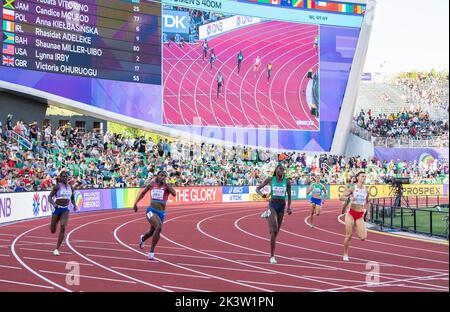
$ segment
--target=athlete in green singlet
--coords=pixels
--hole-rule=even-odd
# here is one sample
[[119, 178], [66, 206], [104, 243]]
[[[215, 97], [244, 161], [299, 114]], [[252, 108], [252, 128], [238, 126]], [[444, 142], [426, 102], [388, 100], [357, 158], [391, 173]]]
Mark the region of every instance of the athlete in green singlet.
[[268, 177], [261, 185], [257, 187], [256, 192], [265, 199], [268, 194], [263, 194], [260, 190], [267, 185], [271, 185], [271, 190], [268, 210], [261, 215], [268, 219], [269, 230], [271, 237], [271, 252], [270, 263], [275, 264], [277, 263], [275, 257], [275, 251], [276, 239], [281, 227], [285, 211], [286, 203], [286, 196], [288, 200], [288, 205], [287, 212], [290, 216], [292, 214], [291, 203], [291, 181], [285, 177], [285, 169], [282, 165], [278, 165], [272, 177]]

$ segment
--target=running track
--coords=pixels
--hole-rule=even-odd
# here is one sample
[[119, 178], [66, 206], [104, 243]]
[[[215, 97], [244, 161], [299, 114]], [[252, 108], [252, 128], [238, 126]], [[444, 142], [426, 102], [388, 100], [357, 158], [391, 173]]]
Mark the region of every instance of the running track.
[[[201, 43], [186, 46], [182, 48], [175, 44], [170, 47], [164, 46], [164, 106], [163, 123], [173, 125], [192, 125], [242, 127], [256, 127], [302, 130], [319, 130], [318, 120], [311, 115], [305, 94], [308, 82], [306, 77], [308, 70], [318, 71], [318, 55], [313, 47], [314, 38], [318, 33], [318, 27], [314, 25], [305, 25], [294, 23], [268, 21], [226, 33], [209, 41], [209, 47], [213, 48], [218, 58], [210, 71], [209, 59], [202, 63], [202, 52]], [[217, 74], [220, 70], [223, 74], [224, 82], [221, 95], [217, 99]], [[244, 58], [240, 73], [237, 73], [237, 55], [239, 50], [243, 50]], [[261, 67], [256, 77], [252, 69], [257, 55], [261, 58]], [[273, 65], [271, 81], [267, 83], [266, 66], [271, 61]]]
[[[66, 240], [61, 249], [62, 254], [59, 258], [52, 255], [56, 236], [50, 235], [48, 228], [49, 218], [21, 222], [0, 227], [0, 291], [208, 291], [342, 291], [374, 292], [379, 291], [424, 291], [447, 292], [449, 288], [448, 245], [439, 244], [369, 233], [369, 240], [365, 242], [354, 240], [350, 251], [351, 263], [341, 262], [343, 226], [337, 221], [340, 202], [327, 202], [322, 214], [316, 221], [317, 228], [311, 230], [308, 225], [306, 202], [294, 202], [294, 214], [286, 217], [278, 240], [277, 265], [268, 265], [268, 232], [266, 222], [258, 217], [266, 203], [238, 204], [170, 207], [160, 243], [156, 252], [159, 261], [147, 261], [145, 253], [136, 246], [137, 237], [147, 228], [142, 209], [136, 214], [130, 210], [121, 210], [71, 215]], [[66, 285], [66, 264], [69, 260], [80, 263], [80, 286]], [[367, 261], [377, 261], [380, 265], [381, 283], [373, 287], [366, 284]]]

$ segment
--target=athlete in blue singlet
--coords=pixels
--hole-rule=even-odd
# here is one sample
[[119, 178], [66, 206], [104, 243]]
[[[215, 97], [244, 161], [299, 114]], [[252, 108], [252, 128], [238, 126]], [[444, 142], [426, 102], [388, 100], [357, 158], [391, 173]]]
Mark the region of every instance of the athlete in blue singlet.
[[56, 233], [58, 223], [60, 223], [60, 231], [56, 248], [53, 253], [56, 257], [60, 255], [59, 249], [64, 239], [66, 227], [67, 227], [69, 216], [69, 206], [71, 201], [73, 206], [74, 211], [77, 211], [74, 194], [74, 188], [68, 183], [69, 179], [68, 171], [62, 171], [58, 179], [58, 183], [53, 189], [49, 195], [48, 200], [49, 202], [54, 208], [51, 219], [50, 230], [52, 234]]
[[314, 176], [315, 182], [311, 184], [307, 192], [307, 195], [311, 194], [311, 198], [310, 201], [311, 205], [310, 220], [310, 227], [314, 228], [314, 216], [319, 216], [323, 203], [325, 203], [326, 193], [326, 189], [324, 185], [320, 182], [321, 178], [321, 176], [319, 175]]

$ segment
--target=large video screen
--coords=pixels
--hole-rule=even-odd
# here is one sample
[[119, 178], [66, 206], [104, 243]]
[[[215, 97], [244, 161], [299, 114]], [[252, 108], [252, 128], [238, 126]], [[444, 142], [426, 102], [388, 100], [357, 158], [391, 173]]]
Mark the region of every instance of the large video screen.
[[3, 0], [0, 21], [3, 34], [0, 70], [0, 80], [25, 86], [113, 112], [152, 122], [159, 122], [161, 113], [149, 108], [155, 102], [161, 102], [161, 4], [134, 0]]
[[[189, 30], [189, 35], [173, 30], [170, 26], [164, 27], [163, 66], [163, 124], [179, 129], [195, 132], [195, 128], [204, 135], [217, 138], [226, 137], [225, 132], [232, 128], [235, 136], [246, 137], [253, 128], [257, 146], [297, 150], [330, 151], [360, 31], [359, 28], [277, 21], [255, 17], [226, 14], [165, 6], [166, 19], [184, 21], [176, 26]], [[276, 139], [272, 143], [266, 138], [275, 135]]]
[[33, 94], [47, 98], [52, 101], [117, 120], [123, 118], [129, 123], [177, 132], [256, 146], [294, 150], [330, 151], [350, 74], [366, 6], [332, 1], [232, 1], [223, 0], [207, 1], [154, 0], [3, 0], [0, 21], [3, 38], [0, 54], [0, 87]]

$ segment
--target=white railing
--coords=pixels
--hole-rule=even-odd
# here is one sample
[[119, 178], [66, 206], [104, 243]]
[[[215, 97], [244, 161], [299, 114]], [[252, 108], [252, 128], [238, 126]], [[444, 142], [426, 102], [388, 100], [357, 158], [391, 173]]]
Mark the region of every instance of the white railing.
[[368, 141], [373, 142], [374, 146], [385, 147], [449, 147], [449, 139], [448, 135], [443, 136], [435, 137], [431, 139], [415, 139], [408, 137], [393, 138], [389, 137], [378, 137], [372, 136], [371, 132], [359, 126], [356, 121], [352, 121], [352, 127], [351, 132], [356, 135]]
[[352, 124], [351, 132], [359, 137], [371, 142], [372, 142], [372, 136], [370, 132], [370, 131], [359, 126], [356, 121], [355, 122], [353, 119]]
[[15, 131], [10, 130], [7, 132], [7, 136], [9, 140], [12, 140], [21, 145], [28, 150], [31, 150], [33, 145], [31, 141], [25, 137], [15, 132]]
[[373, 145], [381, 147], [448, 147], [449, 143], [448, 139], [443, 139], [440, 137], [429, 139], [417, 140], [409, 138], [395, 138], [377, 137], [373, 139]]

